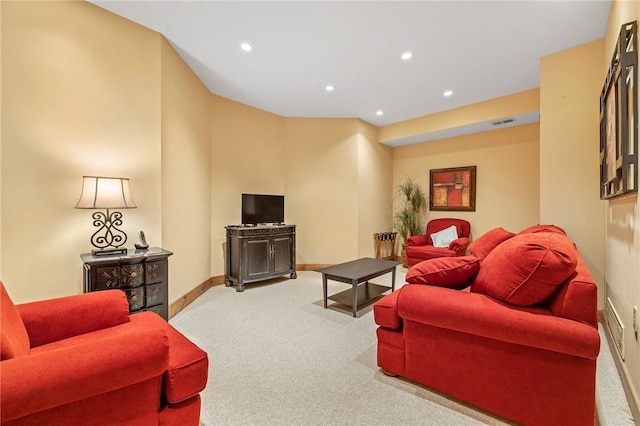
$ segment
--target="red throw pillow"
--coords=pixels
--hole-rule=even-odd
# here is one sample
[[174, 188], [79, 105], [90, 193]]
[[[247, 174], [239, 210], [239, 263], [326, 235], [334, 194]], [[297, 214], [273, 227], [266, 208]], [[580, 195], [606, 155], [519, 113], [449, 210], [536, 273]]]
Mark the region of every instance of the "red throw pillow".
[[561, 228], [555, 225], [549, 225], [539, 224], [527, 228], [519, 232], [518, 234], [534, 233], [543, 232], [552, 232], [557, 233], [563, 235], [567, 235], [565, 231]]
[[413, 284], [426, 284], [435, 286], [459, 289], [467, 287], [472, 281], [480, 269], [480, 259], [472, 256], [465, 256], [461, 257], [443, 257], [426, 260], [412, 266], [408, 271], [406, 275], [406, 282]]
[[541, 302], [547, 298], [574, 273], [577, 262], [577, 253], [574, 245], [566, 236], [552, 232], [533, 233], [519, 234], [499, 245], [483, 260], [482, 267], [472, 285], [471, 291], [487, 294], [499, 300], [520, 306], [531, 306]]
[[483, 259], [496, 247], [503, 242], [515, 236], [515, 234], [502, 228], [496, 228], [489, 231], [473, 241], [469, 246], [469, 252], [475, 257]]

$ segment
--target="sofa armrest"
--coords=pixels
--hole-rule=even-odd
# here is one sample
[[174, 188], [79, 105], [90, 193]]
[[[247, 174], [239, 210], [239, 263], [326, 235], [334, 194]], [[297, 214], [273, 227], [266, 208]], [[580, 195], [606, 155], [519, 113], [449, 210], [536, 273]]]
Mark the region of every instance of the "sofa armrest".
[[401, 288], [397, 303], [399, 316], [404, 319], [442, 328], [475, 335], [508, 343], [538, 348], [593, 360], [597, 358], [600, 346], [600, 337], [597, 329], [590, 325], [554, 316], [550, 314], [535, 313], [499, 302], [482, 294], [466, 292], [425, 285], [407, 284]]
[[376, 301], [373, 306], [374, 316], [374, 320], [376, 324], [382, 327], [396, 330], [401, 328], [402, 324], [401, 318], [398, 316], [397, 307], [397, 299], [400, 292], [401, 291], [397, 290]]
[[451, 242], [448, 248], [453, 251], [458, 252], [464, 250], [463, 253], [466, 252], [466, 249], [469, 244], [469, 238], [467, 237], [461, 237]]
[[196, 345], [158, 315], [151, 312], [142, 312], [132, 316], [131, 323], [141, 327], [160, 328], [166, 333], [169, 341], [169, 362], [163, 377], [163, 396], [166, 401], [173, 404], [182, 402], [196, 395], [205, 389], [208, 378], [208, 354]]
[[1, 421], [4, 422], [58, 406], [75, 402], [157, 377], [159, 392], [161, 376], [168, 366], [169, 352], [168, 338], [162, 329], [137, 329], [117, 335], [65, 347], [33, 353], [29, 355], [0, 362], [0, 374], [2, 378], [0, 388]]
[[121, 290], [106, 290], [22, 304], [16, 306], [27, 330], [32, 348], [56, 341], [129, 322], [129, 308], [126, 296]]
[[428, 245], [428, 243], [429, 239], [427, 235], [416, 235], [409, 237], [407, 240], [407, 246], [421, 246]]

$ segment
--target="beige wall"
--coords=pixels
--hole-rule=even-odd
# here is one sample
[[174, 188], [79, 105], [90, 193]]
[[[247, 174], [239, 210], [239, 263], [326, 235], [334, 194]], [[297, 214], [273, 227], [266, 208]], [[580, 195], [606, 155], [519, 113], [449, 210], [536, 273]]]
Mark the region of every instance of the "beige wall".
[[211, 123], [212, 132], [211, 211], [211, 275], [216, 276], [224, 275], [224, 229], [226, 225], [240, 223], [241, 193], [285, 194], [285, 222], [296, 225], [296, 255], [298, 264], [320, 264], [335, 263], [361, 256], [374, 256], [372, 234], [380, 230], [390, 229], [391, 148], [378, 144], [376, 127], [356, 119], [321, 119], [285, 118], [217, 96], [212, 95]]
[[[632, 320], [632, 305], [640, 307], [640, 223], [637, 193], [627, 196], [623, 196], [610, 201], [603, 201], [605, 212], [604, 222], [606, 227], [604, 277], [606, 285], [606, 296], [611, 299], [625, 327], [624, 340], [625, 352], [624, 373], [631, 385], [636, 406], [640, 408], [640, 343], [633, 331]], [[634, 20], [640, 20], [640, 2], [614, 1], [612, 4], [605, 38], [604, 53], [600, 67], [600, 90], [604, 81], [605, 74], [609, 67], [621, 25]]]
[[552, 223], [564, 228], [577, 246], [588, 268], [599, 287], [599, 308], [604, 307], [604, 207], [599, 198], [599, 98], [602, 82], [601, 66], [603, 55], [603, 40], [594, 42], [543, 57], [540, 65], [541, 99], [540, 146], [540, 219], [542, 223]]
[[297, 239], [296, 243], [297, 263], [308, 264], [321, 264], [336, 263], [355, 258], [358, 254], [358, 151], [357, 119], [306, 119], [292, 118], [285, 120], [285, 133], [284, 137], [286, 162], [286, 171], [287, 221], [297, 224]]
[[377, 232], [392, 231], [392, 212], [391, 208], [393, 191], [392, 186], [393, 149], [378, 142], [378, 128], [362, 121], [358, 121], [358, 185], [357, 189], [358, 199], [358, 250], [357, 257], [375, 257], [375, 246], [373, 240], [373, 234]]
[[[241, 223], [241, 193], [281, 194], [285, 194], [285, 174], [286, 162], [283, 138], [284, 132], [284, 118], [276, 115], [211, 94], [211, 192], [211, 276], [224, 275], [224, 256], [225, 226]], [[285, 220], [290, 223], [295, 223], [296, 217], [291, 215], [290, 197], [285, 197]]]
[[394, 187], [410, 175], [420, 184], [428, 198], [429, 194], [429, 170], [450, 167], [477, 166], [476, 205], [476, 212], [427, 212], [426, 220], [444, 217], [456, 217], [468, 220], [471, 224], [472, 237], [476, 237], [496, 227], [502, 227], [515, 233], [539, 221], [539, 136], [538, 123], [485, 132], [396, 148], [393, 152], [393, 179]]
[[161, 75], [162, 80], [161, 139], [162, 173], [162, 246], [175, 254], [170, 258], [169, 277], [169, 301], [173, 302], [211, 277], [210, 238], [211, 232], [211, 153], [210, 92], [168, 43], [163, 39], [161, 45], [162, 62]]
[[79, 197], [83, 175], [129, 176], [137, 209], [124, 210], [124, 229], [133, 240], [138, 229], [144, 229], [152, 243], [161, 244], [160, 135], [160, 35], [85, 2], [1, 2], [2, 12], [2, 198], [2, 279], [14, 300], [20, 302], [82, 292], [82, 264], [78, 255], [91, 249], [89, 239], [94, 230], [90, 211], [73, 209]]

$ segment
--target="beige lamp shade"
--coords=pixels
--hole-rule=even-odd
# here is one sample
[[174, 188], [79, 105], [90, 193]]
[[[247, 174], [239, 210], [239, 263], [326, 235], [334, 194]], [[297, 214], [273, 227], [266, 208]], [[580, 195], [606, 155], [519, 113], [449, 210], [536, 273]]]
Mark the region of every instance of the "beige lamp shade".
[[126, 208], [135, 208], [137, 207], [131, 196], [128, 178], [97, 177], [95, 176], [84, 176], [82, 190], [80, 198], [75, 207], [79, 209], [103, 209]]

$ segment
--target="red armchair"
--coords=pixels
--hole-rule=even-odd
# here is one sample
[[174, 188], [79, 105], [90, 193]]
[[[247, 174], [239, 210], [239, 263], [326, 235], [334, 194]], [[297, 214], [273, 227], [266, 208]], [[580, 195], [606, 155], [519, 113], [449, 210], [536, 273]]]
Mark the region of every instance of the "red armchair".
[[[439, 219], [434, 219], [428, 222], [425, 234], [412, 236], [407, 239], [406, 253], [408, 266], [412, 266], [422, 261], [434, 258], [443, 257], [464, 256], [469, 243], [470, 229], [470, 224], [466, 220], [451, 218], [443, 218]], [[430, 234], [437, 233], [453, 225], [456, 227], [458, 238], [451, 242], [448, 247], [435, 247]]]
[[0, 281], [0, 400], [2, 425], [85, 424], [116, 425], [199, 425], [200, 393], [205, 387], [208, 373], [208, 355], [191, 342], [155, 313], [149, 312], [129, 315], [127, 298], [121, 290], [108, 290], [19, 305], [14, 305]]

